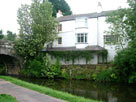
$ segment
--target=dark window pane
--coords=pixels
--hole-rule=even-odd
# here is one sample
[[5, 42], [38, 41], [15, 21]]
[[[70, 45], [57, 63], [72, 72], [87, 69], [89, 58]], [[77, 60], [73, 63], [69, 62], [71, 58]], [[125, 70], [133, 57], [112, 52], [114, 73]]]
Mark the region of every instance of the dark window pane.
[[87, 34], [85, 32], [85, 42], [87, 42]]
[[81, 42], [84, 42], [84, 34], [81, 34]]
[[77, 34], [77, 41], [79, 44], [80, 40], [80, 34]]
[[62, 31], [62, 24], [59, 24], [58, 29], [58, 31]]
[[62, 44], [62, 38], [58, 38], [58, 44]]

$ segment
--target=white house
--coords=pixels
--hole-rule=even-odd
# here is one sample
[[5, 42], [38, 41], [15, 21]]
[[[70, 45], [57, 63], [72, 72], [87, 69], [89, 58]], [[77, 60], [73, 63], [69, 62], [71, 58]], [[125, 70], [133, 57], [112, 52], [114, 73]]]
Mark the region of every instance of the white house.
[[[57, 14], [60, 16], [56, 19], [60, 22], [58, 29], [59, 30], [58, 39], [53, 42], [51, 46], [46, 49], [46, 51], [52, 52], [55, 51], [77, 51], [90, 51], [90, 53], [93, 52], [93, 59], [92, 59], [87, 63], [90, 64], [97, 64], [101, 63], [110, 62], [114, 57], [116, 53], [116, 51], [114, 45], [106, 45], [106, 41], [107, 42], [114, 39], [114, 36], [108, 35], [107, 36], [104, 32], [108, 29], [108, 25], [105, 21], [106, 17], [106, 14], [111, 11], [103, 11], [99, 13], [94, 13], [82, 14], [74, 15], [64, 16]], [[105, 50], [107, 50], [108, 53], [106, 61], [102, 61], [103, 57], [102, 59], [103, 56], [99, 55], [98, 52], [101, 52]], [[76, 59], [75, 64], [86, 64], [85, 59], [83, 58], [79, 58], [78, 61]], [[70, 64], [72, 63], [71, 61], [65, 62], [67, 61], [61, 61], [63, 65], [64, 64]]]

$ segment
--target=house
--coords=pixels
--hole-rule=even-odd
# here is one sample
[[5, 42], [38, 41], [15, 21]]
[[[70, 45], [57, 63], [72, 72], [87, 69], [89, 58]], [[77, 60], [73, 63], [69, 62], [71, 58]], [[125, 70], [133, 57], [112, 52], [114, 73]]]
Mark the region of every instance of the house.
[[[108, 45], [107, 42], [111, 40], [114, 40], [114, 36], [112, 35], [107, 35], [103, 32], [108, 29], [108, 25], [105, 21], [107, 13], [111, 11], [103, 11], [99, 13], [95, 13], [81, 14], [75, 15], [63, 16], [61, 12], [59, 11], [57, 15], [58, 16], [57, 20], [60, 22], [58, 28], [59, 33], [58, 35], [58, 39], [57, 39], [50, 45], [47, 46], [49, 47], [45, 50], [47, 51], [55, 57], [60, 56], [62, 57], [61, 62], [63, 64], [72, 64], [72, 60], [74, 60], [73, 63], [76, 64], [97, 64], [106, 63], [112, 61], [116, 53], [115, 46], [113, 45]], [[56, 55], [55, 53], [56, 51]]]

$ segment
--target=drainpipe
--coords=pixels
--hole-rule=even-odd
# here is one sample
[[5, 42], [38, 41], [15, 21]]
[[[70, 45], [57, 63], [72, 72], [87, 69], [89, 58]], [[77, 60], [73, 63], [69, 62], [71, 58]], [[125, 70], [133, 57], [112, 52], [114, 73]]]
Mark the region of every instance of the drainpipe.
[[99, 19], [97, 15], [97, 45], [99, 45]]

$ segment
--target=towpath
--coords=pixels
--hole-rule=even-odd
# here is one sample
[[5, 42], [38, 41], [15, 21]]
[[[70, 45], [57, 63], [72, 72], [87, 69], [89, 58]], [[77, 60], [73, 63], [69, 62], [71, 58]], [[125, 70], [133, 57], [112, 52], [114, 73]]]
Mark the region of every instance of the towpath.
[[11, 82], [6, 81], [2, 79], [0, 79], [0, 94], [8, 94], [13, 96], [17, 98], [16, 99], [20, 102], [65, 102], [65, 101], [58, 99], [52, 97], [47, 95], [43, 94], [40, 93], [26, 88], [19, 86], [16, 85], [11, 83]]

